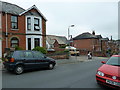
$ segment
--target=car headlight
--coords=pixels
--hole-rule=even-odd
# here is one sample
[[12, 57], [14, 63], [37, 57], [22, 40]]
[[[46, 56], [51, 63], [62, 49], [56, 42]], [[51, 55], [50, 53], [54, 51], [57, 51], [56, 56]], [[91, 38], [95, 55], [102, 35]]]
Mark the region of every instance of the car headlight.
[[116, 80], [118, 78], [115, 76], [113, 76], [112, 79]]
[[97, 74], [101, 76], [104, 76], [104, 73], [100, 71], [98, 71]]

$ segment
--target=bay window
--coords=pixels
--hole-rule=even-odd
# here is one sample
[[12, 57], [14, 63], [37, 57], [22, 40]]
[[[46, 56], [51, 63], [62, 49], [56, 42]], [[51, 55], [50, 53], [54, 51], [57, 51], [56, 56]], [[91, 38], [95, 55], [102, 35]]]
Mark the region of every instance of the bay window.
[[39, 19], [38, 18], [34, 18], [34, 29], [35, 31], [39, 31], [40, 30]]

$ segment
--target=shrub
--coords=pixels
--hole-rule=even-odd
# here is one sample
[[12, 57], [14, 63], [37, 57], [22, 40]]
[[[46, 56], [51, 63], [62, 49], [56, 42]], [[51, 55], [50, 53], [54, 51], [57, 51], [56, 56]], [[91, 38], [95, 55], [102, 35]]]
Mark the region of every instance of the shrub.
[[69, 50], [64, 50], [64, 52], [69, 52]]
[[21, 47], [17, 46], [15, 46], [15, 50], [23, 50]]
[[68, 45], [63, 45], [58, 48], [64, 48]]
[[36, 51], [40, 51], [41, 53], [46, 54], [47, 52], [47, 50], [45, 48], [37, 46], [38, 47], [36, 47], [33, 49], [32, 50]]

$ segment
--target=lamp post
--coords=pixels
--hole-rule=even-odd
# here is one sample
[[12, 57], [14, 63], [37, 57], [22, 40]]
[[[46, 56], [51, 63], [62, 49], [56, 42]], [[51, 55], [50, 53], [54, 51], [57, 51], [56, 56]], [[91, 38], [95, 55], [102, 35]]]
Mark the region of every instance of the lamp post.
[[[70, 48], [70, 38], [69, 40], [70, 34], [70, 27], [74, 27], [76, 25], [70, 25], [68, 28], [68, 43]], [[69, 58], [70, 56], [70, 51], [69, 53]]]
[[68, 28], [68, 39], [69, 41], [70, 33], [70, 27], [74, 27], [76, 25], [70, 25]]

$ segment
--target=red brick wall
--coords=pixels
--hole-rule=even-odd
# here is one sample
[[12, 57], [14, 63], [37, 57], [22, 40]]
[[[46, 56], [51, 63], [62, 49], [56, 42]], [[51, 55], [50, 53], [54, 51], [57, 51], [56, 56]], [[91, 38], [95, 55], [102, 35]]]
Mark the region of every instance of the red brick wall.
[[[7, 19], [8, 33], [8, 48], [11, 48], [11, 43], [10, 42], [12, 37], [17, 37], [19, 40], [19, 46], [23, 48], [24, 49], [26, 49], [26, 39], [25, 35], [21, 35], [21, 34], [25, 34], [25, 16], [18, 16], [18, 30], [12, 30], [11, 27], [11, 14], [7, 14]], [[6, 30], [6, 14], [5, 14], [3, 15], [2, 16], [2, 32], [4, 32], [5, 34]], [[6, 39], [5, 35], [2, 35], [3, 39], [2, 44], [2, 51], [4, 54], [4, 50], [6, 47]]]
[[74, 47], [75, 47], [79, 49], [83, 49], [92, 50], [93, 45], [92, 47], [93, 43], [92, 45], [92, 39], [83, 39], [79, 40], [74, 40], [73, 43]]
[[42, 34], [43, 37], [42, 40], [43, 38], [42, 43], [44, 48], [46, 48], [46, 19], [45, 21], [42, 17], [42, 32], [43, 36]]
[[[79, 49], [84, 50], [90, 50], [90, 51], [94, 50], [98, 50], [100, 48], [99, 41], [98, 39], [82, 39], [78, 40], [73, 40], [73, 46]], [[93, 47], [94, 45], [94, 49]]]
[[57, 41], [56, 39], [54, 45], [55, 48], [59, 48], [60, 46], [58, 42]]

